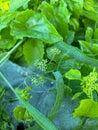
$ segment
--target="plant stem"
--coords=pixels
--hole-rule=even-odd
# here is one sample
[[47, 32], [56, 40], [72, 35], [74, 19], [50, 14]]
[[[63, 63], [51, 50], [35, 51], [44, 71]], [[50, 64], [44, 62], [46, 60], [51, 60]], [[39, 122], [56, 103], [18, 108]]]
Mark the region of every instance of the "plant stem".
[[7, 59], [8, 59], [11, 54], [24, 42], [22, 41], [20, 41], [8, 52], [7, 53], [0, 61], [0, 65], [1, 64]]

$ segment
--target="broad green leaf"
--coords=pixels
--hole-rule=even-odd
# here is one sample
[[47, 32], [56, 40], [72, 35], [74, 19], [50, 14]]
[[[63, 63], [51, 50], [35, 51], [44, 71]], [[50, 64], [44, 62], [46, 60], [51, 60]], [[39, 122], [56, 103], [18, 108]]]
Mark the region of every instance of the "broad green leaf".
[[15, 20], [12, 21], [11, 26], [11, 34], [16, 37], [16, 38], [21, 39], [24, 37], [32, 38], [36, 38], [41, 40], [47, 43], [54, 43], [59, 41], [63, 39], [62, 38], [58, 33], [54, 27], [47, 19], [44, 15], [37, 13], [36, 13], [31, 10], [25, 10], [27, 11], [23, 11], [17, 15]]
[[11, 20], [14, 20], [12, 19], [16, 16], [16, 12], [11, 13], [9, 12], [1, 12], [0, 10], [0, 30], [1, 30], [6, 27]]
[[50, 111], [50, 115], [47, 117], [52, 120], [53, 120], [59, 110], [63, 99], [64, 93], [64, 83], [63, 78], [60, 72], [56, 71], [58, 72], [55, 72], [53, 73], [56, 79], [57, 92], [55, 104], [54, 105], [51, 112]]
[[80, 71], [75, 69], [73, 69], [69, 70], [69, 71], [65, 73], [65, 77], [71, 80], [81, 80], [81, 75]]
[[58, 128], [56, 128], [56, 126], [47, 118], [38, 110], [34, 107], [28, 102], [22, 99], [18, 93], [17, 93], [13, 87], [4, 76], [0, 71], [0, 75], [4, 81], [5, 81], [8, 86], [16, 96], [26, 109], [38, 124], [45, 130], [58, 130]]
[[12, 48], [15, 44], [16, 43], [16, 39], [10, 35], [10, 29], [8, 28], [3, 29], [0, 33], [0, 49], [8, 49]]
[[27, 5], [30, 0], [10, 0], [10, 11], [16, 11], [18, 8], [27, 6]]
[[32, 117], [26, 109], [25, 107], [21, 106], [16, 106], [14, 109], [14, 116], [16, 120], [20, 120], [31, 121], [33, 120]]
[[77, 108], [76, 108], [73, 114], [74, 117], [81, 116], [93, 118], [97, 117], [98, 119], [98, 102], [94, 102], [93, 100], [89, 99], [83, 99], [82, 101], [81, 99], [80, 106]]
[[[41, 2], [43, 3], [39, 6], [39, 8], [41, 11], [47, 18], [55, 27], [57, 30], [65, 40], [66, 36], [67, 38], [68, 30], [68, 26], [70, 15], [70, 14], [67, 8], [67, 4], [63, 1], [65, 0], [60, 0], [60, 1], [56, 7], [52, 5], [51, 5], [48, 3], [44, 1], [45, 2]], [[63, 29], [66, 28], [65, 30]], [[52, 2], [53, 4], [53, 1]], [[54, 2], [55, 4], [55, 1]]]
[[23, 46], [23, 52], [25, 59], [29, 65], [30, 64], [35, 60], [38, 59], [40, 60], [43, 58], [44, 52], [44, 46], [42, 42], [43, 41], [40, 41], [36, 39], [30, 39], [26, 42], [25, 43]]

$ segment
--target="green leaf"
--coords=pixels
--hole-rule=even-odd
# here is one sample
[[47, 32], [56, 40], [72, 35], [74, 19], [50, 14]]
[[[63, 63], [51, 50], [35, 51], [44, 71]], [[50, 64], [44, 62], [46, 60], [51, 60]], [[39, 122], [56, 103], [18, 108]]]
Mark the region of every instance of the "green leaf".
[[54, 16], [54, 7], [45, 1], [43, 1], [39, 6], [38, 8], [41, 12], [42, 13], [46, 16], [48, 20], [51, 20]]
[[92, 40], [93, 36], [93, 29], [91, 27], [87, 27], [85, 37], [86, 41], [90, 42]]
[[33, 120], [31, 116], [28, 111], [27, 111], [25, 107], [21, 106], [16, 106], [14, 109], [14, 116], [16, 120], [20, 120], [31, 121]]
[[0, 49], [8, 49], [12, 48], [15, 44], [16, 43], [16, 39], [10, 35], [10, 29], [8, 28], [4, 28], [6, 29], [2, 29], [2, 31], [0, 33]]
[[75, 33], [74, 31], [69, 31], [66, 41], [69, 45], [70, 44], [73, 43], [74, 39]]
[[96, 55], [97, 56], [98, 55], [97, 51], [98, 53], [98, 44], [84, 41], [83, 40], [79, 40], [80, 46], [82, 51], [90, 55], [91, 56], [95, 56]]
[[42, 41], [35, 39], [30, 39], [26, 42], [25, 43], [23, 46], [23, 52], [25, 59], [29, 65], [30, 64], [35, 60], [38, 59], [40, 60], [43, 58], [44, 52], [44, 46], [42, 42]]
[[83, 99], [85, 100], [81, 100], [80, 105], [78, 108], [76, 108], [73, 114], [74, 117], [81, 116], [93, 118], [97, 117], [98, 119], [98, 102], [94, 102], [93, 100], [89, 99]]
[[11, 20], [15, 17], [17, 13], [15, 12], [12, 13], [8, 12], [1, 12], [0, 10], [0, 30], [1, 30], [6, 27]]
[[73, 69], [69, 70], [69, 71], [65, 73], [65, 77], [71, 80], [81, 80], [81, 75], [80, 71], [75, 69]]
[[27, 5], [30, 0], [11, 0], [10, 3], [10, 11], [16, 11], [18, 8], [27, 6]]
[[98, 95], [96, 90], [93, 90], [92, 93], [92, 99], [96, 102], [98, 102]]
[[84, 4], [83, 5], [85, 10], [92, 11], [94, 11], [95, 13], [94, 6], [94, 0], [84, 0]]
[[[68, 32], [68, 25], [70, 17], [70, 14], [67, 8], [67, 4], [63, 1], [65, 0], [60, 0], [60, 2], [58, 2], [58, 5], [56, 7], [44, 1], [43, 3], [42, 1], [42, 3], [39, 7], [38, 9], [40, 9], [42, 14], [44, 14], [50, 22], [54, 25], [57, 30], [61, 35], [64, 39], [65, 40], [67, 36]], [[65, 27], [65, 31], [64, 29]], [[53, 4], [53, 1], [52, 2]], [[55, 1], [54, 2], [55, 4]]]
[[68, 29], [69, 31], [68, 27], [69, 19], [70, 19], [70, 15], [71, 15], [68, 9], [67, 8], [67, 4], [63, 1], [65, 0], [61, 0], [59, 4], [54, 10], [54, 16], [55, 16], [53, 20], [53, 23], [59, 33], [60, 33], [64, 40], [66, 40], [68, 33]]
[[96, 21], [97, 23], [98, 19], [98, 16], [96, 12], [89, 11], [83, 10], [82, 15], [90, 20]]
[[[72, 0], [71, 2], [72, 6], [71, 4], [72, 8], [73, 14], [75, 17], [79, 17], [82, 13], [83, 9], [83, 0]], [[77, 12], [78, 12], [78, 13], [77, 14]]]
[[[66, 0], [66, 2], [70, 10], [70, 11], [74, 17], [79, 18], [79, 17], [81, 14], [83, 10], [83, 0], [73, 0], [69, 1], [71, 0]], [[77, 14], [77, 12], [78, 12], [78, 13]]]
[[16, 17], [16, 19], [12, 21], [11, 26], [11, 34], [16, 37], [16, 38], [21, 39], [24, 37], [32, 38], [36, 38], [41, 40], [47, 43], [54, 43], [59, 41], [63, 39], [62, 38], [58, 33], [54, 27], [47, 19], [44, 15], [37, 13], [35, 15], [35, 12], [31, 10], [25, 10], [27, 11], [23, 11], [19, 13]]
[[69, 23], [72, 27], [73, 25], [74, 30], [78, 30], [79, 27], [79, 23], [78, 19], [77, 19], [73, 17], [70, 18], [70, 23]]

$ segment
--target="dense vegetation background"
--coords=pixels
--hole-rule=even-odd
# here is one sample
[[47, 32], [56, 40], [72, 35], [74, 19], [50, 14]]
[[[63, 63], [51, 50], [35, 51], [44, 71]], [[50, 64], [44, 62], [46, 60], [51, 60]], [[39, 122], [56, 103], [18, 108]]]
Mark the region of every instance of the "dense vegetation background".
[[0, 130], [45, 130], [97, 130], [98, 128], [98, 1], [96, 0], [0, 0]]

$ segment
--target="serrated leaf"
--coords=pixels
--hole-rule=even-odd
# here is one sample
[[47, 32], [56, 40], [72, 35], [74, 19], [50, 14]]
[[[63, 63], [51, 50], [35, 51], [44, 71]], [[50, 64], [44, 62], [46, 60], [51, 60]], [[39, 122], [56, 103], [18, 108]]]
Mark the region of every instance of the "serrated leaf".
[[65, 73], [65, 77], [71, 80], [81, 80], [81, 75], [80, 71], [75, 69], [73, 69], [69, 70], [69, 71]]
[[93, 118], [98, 117], [98, 102], [94, 102], [93, 100], [89, 99], [83, 99], [85, 100], [81, 100], [80, 105], [78, 108], [76, 108], [73, 114], [74, 117], [81, 116]]
[[30, 64], [33, 63], [31, 62], [37, 59], [42, 59], [44, 54], [44, 46], [42, 42], [36, 39], [31, 39], [30, 41], [30, 39], [26, 42], [25, 43], [23, 47], [23, 52], [25, 59], [29, 65]]

